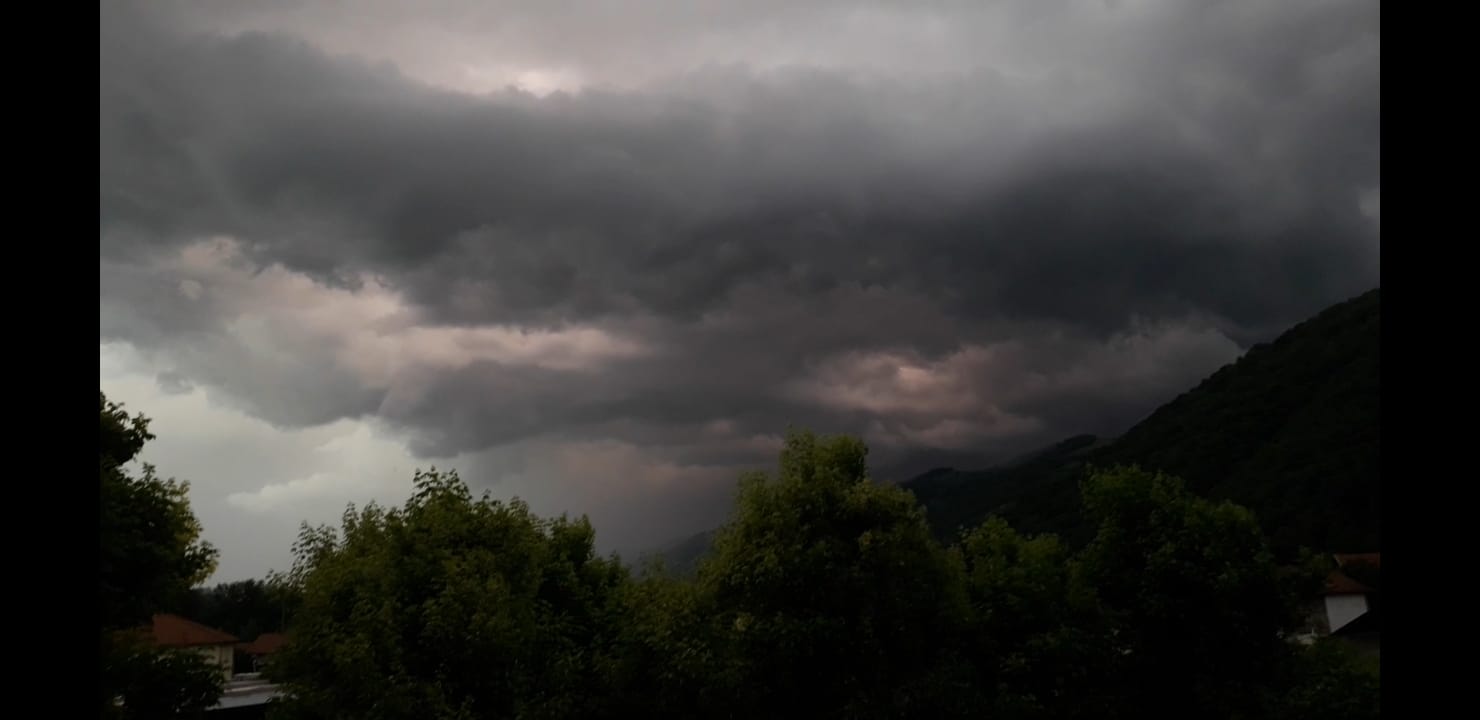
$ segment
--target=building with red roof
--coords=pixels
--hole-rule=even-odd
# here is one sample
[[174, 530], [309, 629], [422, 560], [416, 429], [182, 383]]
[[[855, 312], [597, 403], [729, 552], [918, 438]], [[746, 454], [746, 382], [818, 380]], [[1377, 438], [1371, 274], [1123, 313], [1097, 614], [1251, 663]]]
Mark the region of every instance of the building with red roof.
[[1320, 604], [1312, 619], [1312, 626], [1304, 638], [1309, 641], [1323, 635], [1338, 637], [1375, 654], [1379, 652], [1380, 640], [1380, 615], [1378, 579], [1380, 553], [1334, 554], [1336, 567], [1328, 573]]
[[256, 670], [260, 670], [264, 664], [286, 644], [288, 638], [282, 633], [263, 633], [250, 643], [244, 643], [238, 646], [241, 651], [251, 657]]
[[235, 636], [173, 614], [154, 614], [150, 627], [142, 629], [157, 647], [196, 651], [221, 669], [229, 681], [234, 673], [234, 650], [239, 641]]

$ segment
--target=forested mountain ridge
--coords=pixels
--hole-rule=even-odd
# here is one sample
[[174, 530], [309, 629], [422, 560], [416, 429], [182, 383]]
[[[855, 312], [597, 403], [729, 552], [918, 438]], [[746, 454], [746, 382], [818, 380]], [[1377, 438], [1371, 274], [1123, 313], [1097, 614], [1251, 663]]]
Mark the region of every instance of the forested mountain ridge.
[[1088, 536], [1075, 510], [1078, 490], [1085, 468], [1133, 464], [1183, 477], [1191, 490], [1209, 497], [1231, 499], [1254, 510], [1277, 546], [1371, 550], [1380, 548], [1379, 387], [1380, 363], [1380, 288], [1330, 308], [1288, 330], [1271, 343], [1257, 345], [1114, 440], [1096, 445], [1093, 436], [1079, 436], [1062, 442], [1020, 464], [973, 472], [935, 469], [904, 483], [925, 504], [937, 533], [949, 536], [996, 513], [1026, 532], [1059, 532], [1072, 540]]

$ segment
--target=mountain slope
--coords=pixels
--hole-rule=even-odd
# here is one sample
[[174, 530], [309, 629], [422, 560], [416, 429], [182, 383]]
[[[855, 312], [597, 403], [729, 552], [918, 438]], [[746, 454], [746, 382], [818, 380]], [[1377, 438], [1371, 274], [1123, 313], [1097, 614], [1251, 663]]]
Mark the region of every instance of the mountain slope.
[[1087, 443], [1084, 437], [1068, 440], [1024, 464], [973, 473], [935, 470], [905, 483], [925, 505], [942, 536], [981, 521], [987, 514], [1000, 514], [1027, 532], [1055, 531], [1080, 540], [1089, 532], [1077, 518], [1077, 485], [1086, 465], [1136, 464], [1182, 476], [1195, 491], [1214, 497], [1231, 499], [1253, 509], [1277, 545], [1286, 548], [1301, 545], [1324, 549], [1379, 549], [1379, 393], [1380, 290], [1375, 290], [1330, 308], [1284, 333], [1272, 343], [1256, 346], [1113, 441], [1092, 450], [1065, 455], [1065, 446]]
[[939, 535], [952, 540], [957, 529], [978, 525], [990, 512], [1009, 517], [1020, 530], [1031, 533], [1066, 531], [1077, 511], [1077, 480], [1082, 476], [1087, 455], [1102, 441], [1089, 434], [1067, 439], [1040, 451], [1018, 463], [979, 471], [933, 470], [903, 484], [926, 507], [930, 521]]
[[710, 551], [716, 532], [715, 530], [707, 530], [688, 537], [670, 546], [659, 553], [671, 573], [681, 576], [691, 576], [697, 569], [701, 560]]

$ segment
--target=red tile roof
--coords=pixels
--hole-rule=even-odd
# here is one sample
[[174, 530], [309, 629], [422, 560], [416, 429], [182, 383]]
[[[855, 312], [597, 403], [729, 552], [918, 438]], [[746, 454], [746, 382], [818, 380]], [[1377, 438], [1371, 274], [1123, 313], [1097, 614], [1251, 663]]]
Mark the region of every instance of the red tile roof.
[[253, 642], [242, 644], [239, 648], [251, 655], [269, 655], [279, 651], [286, 642], [286, 636], [280, 633], [262, 633]]
[[208, 627], [173, 614], [155, 614], [152, 619], [152, 627], [149, 629], [155, 644], [162, 647], [185, 647], [225, 645], [238, 643], [238, 638], [219, 630]]
[[1327, 576], [1325, 591], [1325, 595], [1364, 595], [1372, 593], [1372, 589], [1347, 576], [1339, 571], [1334, 571]]

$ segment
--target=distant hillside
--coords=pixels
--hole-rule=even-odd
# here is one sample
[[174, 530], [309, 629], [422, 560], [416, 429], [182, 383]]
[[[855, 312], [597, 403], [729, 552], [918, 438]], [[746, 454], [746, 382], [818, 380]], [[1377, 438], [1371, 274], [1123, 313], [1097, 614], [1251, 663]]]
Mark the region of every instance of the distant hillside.
[[925, 504], [939, 533], [947, 537], [995, 512], [1028, 532], [1056, 531], [1080, 541], [1088, 534], [1076, 515], [1077, 485], [1087, 465], [1136, 464], [1182, 476], [1194, 490], [1213, 497], [1228, 498], [1254, 509], [1270, 536], [1282, 547], [1302, 545], [1323, 549], [1379, 550], [1379, 399], [1380, 289], [1332, 307], [1287, 331], [1272, 343], [1258, 345], [1111, 442], [1090, 448], [1095, 439], [1087, 436], [1069, 439], [1020, 464], [975, 472], [933, 470], [904, 483]]
[[1081, 435], [1059, 442], [1015, 463], [978, 471], [938, 469], [927, 472], [903, 484], [926, 507], [931, 523], [942, 537], [953, 538], [958, 528], [974, 526], [992, 512], [1012, 519], [1020, 530], [1033, 533], [1066, 531], [1077, 511], [1078, 478], [1082, 476], [1085, 458], [1102, 441], [1092, 435]]
[[[1002, 515], [1025, 533], [1055, 532], [1078, 544], [1093, 533], [1079, 516], [1078, 485], [1088, 467], [1135, 464], [1181, 476], [1199, 494], [1231, 499], [1252, 509], [1279, 548], [1305, 546], [1324, 550], [1371, 551], [1380, 550], [1379, 391], [1380, 289], [1374, 289], [1293, 327], [1271, 343], [1257, 345], [1114, 440], [1078, 435], [995, 468], [975, 471], [936, 468], [904, 482], [926, 508], [938, 535], [948, 539], [992, 514]], [[713, 530], [689, 537], [662, 552], [672, 571], [690, 574], [713, 540]]]
[[710, 548], [716, 531], [708, 530], [686, 538], [670, 546], [659, 553], [663, 560], [668, 571], [679, 576], [689, 576], [696, 572], [700, 561]]

